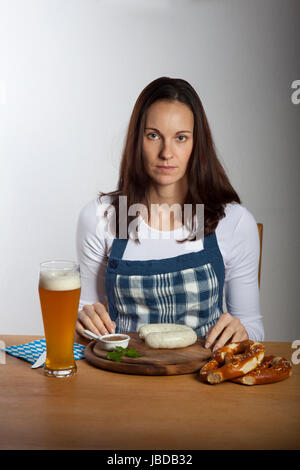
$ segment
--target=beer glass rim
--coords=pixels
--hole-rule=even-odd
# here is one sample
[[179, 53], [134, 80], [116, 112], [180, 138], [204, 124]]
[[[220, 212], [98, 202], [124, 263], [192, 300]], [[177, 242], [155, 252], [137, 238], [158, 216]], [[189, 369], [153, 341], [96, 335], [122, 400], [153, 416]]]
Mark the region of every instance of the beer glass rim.
[[74, 270], [79, 268], [79, 264], [73, 261], [62, 259], [50, 259], [40, 263], [40, 269], [54, 270], [57, 271], [61, 270], [62, 271], [70, 270]]

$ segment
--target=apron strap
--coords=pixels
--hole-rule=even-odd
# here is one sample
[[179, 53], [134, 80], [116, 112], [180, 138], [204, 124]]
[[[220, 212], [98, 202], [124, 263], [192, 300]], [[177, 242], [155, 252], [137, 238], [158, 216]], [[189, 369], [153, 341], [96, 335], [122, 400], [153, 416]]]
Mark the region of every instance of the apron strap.
[[215, 232], [214, 232], [209, 235], [205, 237], [204, 238], [204, 248], [205, 250], [214, 248], [217, 244], [217, 241]]
[[128, 240], [129, 239], [120, 239], [116, 237], [113, 241], [111, 252], [111, 257], [114, 258], [122, 259]]

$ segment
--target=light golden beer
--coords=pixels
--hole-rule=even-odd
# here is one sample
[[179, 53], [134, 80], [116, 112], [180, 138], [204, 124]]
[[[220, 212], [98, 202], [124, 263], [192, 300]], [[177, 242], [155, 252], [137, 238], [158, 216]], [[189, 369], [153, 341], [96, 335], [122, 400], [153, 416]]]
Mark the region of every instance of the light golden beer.
[[39, 294], [43, 319], [47, 351], [47, 356], [44, 368], [45, 375], [61, 377], [67, 377], [76, 373], [76, 365], [73, 352], [75, 328], [76, 324], [80, 294], [80, 283], [79, 266], [71, 262], [58, 260], [41, 263], [40, 277], [39, 282]]

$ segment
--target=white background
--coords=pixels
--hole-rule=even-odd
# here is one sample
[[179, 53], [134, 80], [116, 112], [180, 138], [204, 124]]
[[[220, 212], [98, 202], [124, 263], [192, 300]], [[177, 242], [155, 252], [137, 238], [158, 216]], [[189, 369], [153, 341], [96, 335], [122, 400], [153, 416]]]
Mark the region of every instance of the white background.
[[75, 237], [77, 219], [80, 209], [101, 190], [110, 191], [116, 188], [120, 158], [128, 121], [138, 95], [149, 82], [161, 76], [179, 77], [189, 81], [199, 94], [209, 119], [219, 157], [243, 203], [264, 226], [261, 290], [261, 305], [267, 340], [293, 340], [299, 337], [299, 195], [298, 188], [299, 166], [299, 126], [300, 106], [291, 103], [292, 81], [300, 79], [299, 0], [84, 0], [0, 0], [0, 207], [1, 213], [0, 248], [0, 287], [1, 291], [0, 334], [44, 334], [37, 289], [39, 262], [53, 257], [76, 260]]

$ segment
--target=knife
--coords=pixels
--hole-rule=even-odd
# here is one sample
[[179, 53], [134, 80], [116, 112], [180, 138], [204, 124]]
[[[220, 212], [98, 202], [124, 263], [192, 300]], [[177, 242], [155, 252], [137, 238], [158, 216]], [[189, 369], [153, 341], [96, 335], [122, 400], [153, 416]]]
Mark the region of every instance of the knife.
[[40, 367], [45, 363], [46, 357], [46, 351], [44, 351], [39, 357], [36, 361], [31, 367], [32, 368], [36, 368]]

